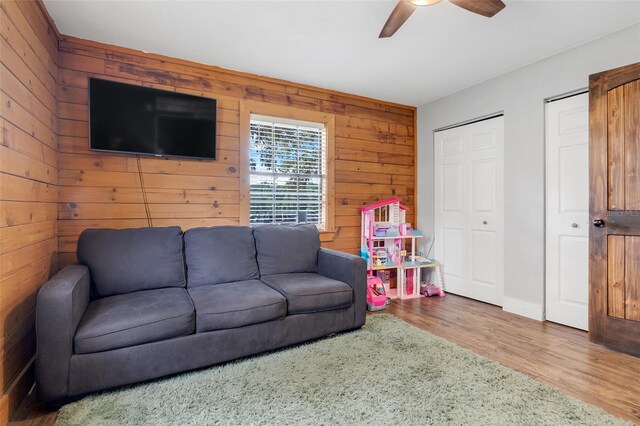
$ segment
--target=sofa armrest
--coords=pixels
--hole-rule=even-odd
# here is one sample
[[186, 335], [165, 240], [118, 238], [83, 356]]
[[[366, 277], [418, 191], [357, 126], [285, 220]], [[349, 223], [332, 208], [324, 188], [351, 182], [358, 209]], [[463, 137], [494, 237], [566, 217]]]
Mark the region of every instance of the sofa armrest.
[[321, 248], [318, 255], [318, 273], [323, 276], [347, 283], [354, 289], [354, 303], [355, 309], [354, 328], [359, 328], [365, 323], [366, 311], [366, 279], [367, 270], [365, 260], [358, 256], [329, 249]]
[[66, 398], [68, 394], [68, 380], [70, 359], [73, 354], [73, 340], [77, 327], [87, 308], [90, 296], [90, 276], [88, 268], [84, 265], [74, 264], [64, 268], [42, 286], [38, 294], [36, 312], [36, 332], [37, 340], [36, 363], [36, 379], [39, 396], [45, 403], [49, 403]]

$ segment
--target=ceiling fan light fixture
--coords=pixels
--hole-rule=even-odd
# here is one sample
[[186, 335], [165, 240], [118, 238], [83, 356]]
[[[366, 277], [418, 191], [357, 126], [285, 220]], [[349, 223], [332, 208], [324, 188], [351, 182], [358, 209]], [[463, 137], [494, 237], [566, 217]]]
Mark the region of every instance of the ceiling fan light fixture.
[[[392, 36], [407, 20], [416, 11], [418, 7], [436, 5], [444, 0], [399, 0], [389, 16], [380, 33], [379, 38], [387, 38]], [[502, 10], [505, 6], [502, 0], [449, 0], [453, 4], [474, 13], [490, 18]]]
[[441, 2], [442, 0], [407, 0], [411, 3], [416, 6], [431, 6]]

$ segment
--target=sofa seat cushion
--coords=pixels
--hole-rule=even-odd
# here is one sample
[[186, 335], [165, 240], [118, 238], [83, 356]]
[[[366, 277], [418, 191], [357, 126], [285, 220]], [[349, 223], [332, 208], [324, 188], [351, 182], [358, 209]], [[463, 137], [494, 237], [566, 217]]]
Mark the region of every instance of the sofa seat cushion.
[[79, 325], [74, 338], [75, 353], [80, 354], [99, 352], [157, 341], [192, 334], [195, 327], [195, 318], [193, 304], [186, 290], [182, 288], [163, 288], [107, 297], [95, 300], [90, 303]]
[[293, 273], [289, 274], [280, 274], [260, 277], [262, 281], [279, 292], [287, 298], [288, 314], [294, 314], [309, 313], [344, 308], [350, 306], [353, 300], [353, 292], [351, 286], [343, 282], [331, 279], [315, 273]]
[[283, 318], [287, 314], [286, 300], [282, 295], [258, 280], [248, 280], [228, 283], [192, 287], [188, 289], [196, 310], [196, 332], [202, 332], [235, 328]]

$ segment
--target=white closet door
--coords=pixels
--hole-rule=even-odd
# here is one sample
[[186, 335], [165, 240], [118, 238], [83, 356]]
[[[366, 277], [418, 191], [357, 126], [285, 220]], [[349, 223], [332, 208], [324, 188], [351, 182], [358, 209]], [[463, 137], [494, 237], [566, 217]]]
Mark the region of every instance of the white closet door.
[[465, 293], [465, 284], [467, 248], [467, 191], [468, 169], [465, 146], [465, 137], [463, 133], [450, 131], [436, 133], [435, 145], [436, 155], [436, 172], [435, 176], [436, 198], [436, 214], [435, 221], [436, 231], [434, 248], [436, 258], [444, 262], [444, 271], [446, 287], [446, 291], [457, 294]]
[[504, 250], [503, 243], [503, 116], [470, 124], [435, 133], [435, 207], [436, 212], [435, 223], [436, 233], [434, 246], [436, 257], [443, 261], [446, 291], [497, 305], [502, 305], [503, 293]]
[[588, 93], [548, 103], [546, 107], [547, 119], [546, 142], [546, 314], [547, 320], [585, 330], [588, 326], [588, 241], [589, 227], [588, 214], [589, 192], [588, 125]]

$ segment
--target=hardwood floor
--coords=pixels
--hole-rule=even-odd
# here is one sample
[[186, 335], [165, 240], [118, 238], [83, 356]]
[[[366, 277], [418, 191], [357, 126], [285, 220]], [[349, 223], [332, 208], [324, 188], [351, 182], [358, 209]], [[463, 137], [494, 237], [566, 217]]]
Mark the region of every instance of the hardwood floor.
[[[454, 342], [479, 354], [532, 377], [539, 381], [557, 388], [568, 394], [600, 407], [613, 414], [640, 424], [640, 359], [610, 350], [602, 346], [590, 343], [586, 332], [547, 322], [542, 323], [502, 311], [501, 308], [453, 295], [448, 295], [444, 298], [433, 297], [404, 301], [393, 301], [385, 312], [390, 313], [416, 326]], [[9, 425], [53, 425], [57, 414], [44, 411], [34, 396], [30, 395], [23, 402]]]
[[38, 400], [34, 390], [32, 393], [26, 395], [26, 396], [19, 406], [16, 412], [8, 424], [14, 426], [53, 426], [56, 421], [58, 413], [45, 410]]

